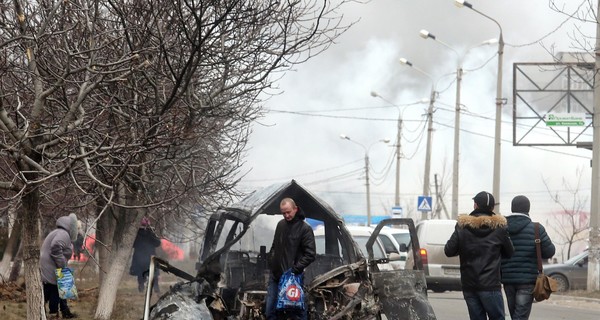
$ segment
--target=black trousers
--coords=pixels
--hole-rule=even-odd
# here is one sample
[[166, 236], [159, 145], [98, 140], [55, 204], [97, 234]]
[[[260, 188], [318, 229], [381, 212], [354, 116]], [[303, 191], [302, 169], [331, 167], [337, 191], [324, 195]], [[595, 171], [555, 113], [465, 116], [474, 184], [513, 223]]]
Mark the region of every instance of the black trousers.
[[57, 314], [60, 308], [61, 313], [68, 313], [70, 312], [69, 308], [65, 299], [60, 299], [58, 291], [58, 285], [54, 284], [47, 283], [43, 282], [44, 301], [49, 303], [49, 314]]

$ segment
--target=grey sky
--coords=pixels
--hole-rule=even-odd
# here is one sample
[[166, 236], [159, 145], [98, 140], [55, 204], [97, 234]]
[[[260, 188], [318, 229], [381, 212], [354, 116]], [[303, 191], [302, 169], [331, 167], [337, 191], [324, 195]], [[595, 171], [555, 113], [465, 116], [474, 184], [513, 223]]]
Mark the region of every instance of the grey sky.
[[[457, 8], [452, 0], [378, 0], [350, 6], [343, 12], [348, 20], [361, 20], [325, 53], [287, 73], [279, 83], [283, 93], [270, 99], [264, 105], [271, 111], [253, 127], [245, 170], [249, 171], [241, 186], [247, 191], [279, 181], [295, 179], [330, 202], [336, 211], [343, 214], [365, 214], [365, 200], [363, 148], [339, 138], [339, 133], [345, 133], [354, 140], [367, 146], [383, 137], [393, 140], [389, 145], [375, 143], [369, 152], [373, 173], [371, 186], [373, 214], [384, 214], [393, 205], [395, 170], [393, 162], [386, 173], [385, 168], [393, 155], [398, 113], [397, 108], [369, 95], [372, 90], [398, 105], [408, 104], [429, 97], [431, 81], [417, 71], [398, 63], [399, 57], [404, 57], [436, 79], [456, 70], [457, 60], [454, 53], [438, 43], [419, 37], [419, 30], [426, 29], [461, 53], [485, 40], [498, 37], [499, 29], [493, 22], [466, 8]], [[560, 209], [551, 200], [543, 183], [545, 178], [553, 191], [563, 194], [566, 204], [573, 201], [564, 191], [563, 178], [575, 186], [577, 169], [582, 172], [580, 191], [585, 199], [590, 195], [591, 151], [567, 147], [544, 148], [559, 153], [512, 145], [512, 66], [514, 62], [552, 62], [552, 57], [545, 48], [553, 47], [555, 51], [578, 51], [570, 37], [579, 27], [593, 37], [594, 24], [583, 23], [551, 10], [547, 0], [520, 1], [516, 0], [496, 1], [472, 0], [473, 7], [497, 20], [501, 24], [506, 44], [503, 73], [503, 96], [509, 100], [504, 109], [502, 132], [502, 145], [501, 212], [509, 212], [511, 198], [518, 194], [526, 194], [532, 200], [532, 211], [544, 222], [547, 218], [544, 213]], [[464, 59], [464, 69], [483, 68], [465, 75], [462, 85], [462, 101], [468, 114], [462, 116], [461, 126], [459, 214], [472, 210], [472, 196], [482, 190], [492, 191], [494, 126], [497, 64], [496, 45], [473, 48]], [[402, 108], [404, 121], [401, 169], [401, 203], [404, 208], [416, 208], [416, 198], [422, 191], [425, 156], [424, 115], [427, 104], [418, 104]], [[436, 104], [430, 182], [434, 184], [434, 174], [443, 175], [448, 190], [444, 199], [449, 211], [451, 204], [451, 181], [455, 91], [454, 74], [439, 80], [437, 89], [441, 91]], [[572, 13], [581, 4], [577, 1], [558, 1], [557, 5]], [[275, 111], [312, 112], [333, 117], [299, 115]], [[341, 117], [371, 118], [379, 120], [346, 119]], [[342, 111], [326, 110], [357, 109]]]

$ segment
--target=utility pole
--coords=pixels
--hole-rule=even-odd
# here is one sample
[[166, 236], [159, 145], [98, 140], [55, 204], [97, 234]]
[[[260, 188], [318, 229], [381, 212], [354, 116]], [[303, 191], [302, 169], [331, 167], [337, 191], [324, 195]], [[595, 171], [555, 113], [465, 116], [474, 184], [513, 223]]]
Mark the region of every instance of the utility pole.
[[[426, 153], [424, 178], [423, 191], [424, 196], [430, 196], [430, 183], [429, 178], [430, 174], [431, 156], [432, 137], [433, 127], [432, 120], [433, 112], [433, 108], [436, 94], [435, 87], [432, 85], [429, 107], [427, 113], [428, 120], [427, 139]], [[423, 211], [421, 218], [423, 220], [427, 220], [427, 211]]]
[[400, 110], [399, 112], [397, 128], [396, 159], [396, 168], [395, 191], [395, 205], [396, 207], [400, 206], [400, 172], [401, 150], [401, 140], [402, 122], [402, 118]]
[[368, 151], [366, 151], [365, 154], [365, 161], [366, 187], [366, 191], [367, 211], [367, 226], [371, 226], [371, 212], [370, 193], [369, 172], [369, 160]]
[[458, 205], [459, 183], [459, 163], [460, 159], [459, 155], [460, 123], [460, 110], [461, 108], [460, 101], [461, 83], [463, 70], [460, 64], [457, 70], [457, 74], [456, 81], [457, 79], [456, 90], [455, 116], [454, 131], [454, 141], [453, 164], [452, 194], [452, 205], [451, 209], [452, 219], [458, 219]]
[[[593, 110], [593, 132], [592, 155], [592, 175], [590, 225], [589, 240], [590, 245], [588, 263], [587, 291], [595, 291], [600, 290], [600, 228], [599, 224], [600, 216], [600, 197], [598, 196], [600, 192], [600, 17], [596, 15], [597, 22], [596, 27], [595, 62], [594, 75]], [[597, 10], [600, 10], [600, 2], [598, 2]]]
[[[502, 77], [503, 55], [504, 45], [502, 29], [496, 21], [500, 30], [498, 49], [498, 60], [497, 83], [496, 109], [495, 130], [494, 158], [493, 179], [493, 195], [497, 201], [500, 201], [500, 190], [501, 144], [501, 132], [502, 110], [503, 99], [502, 98]], [[500, 207], [494, 209], [496, 213], [500, 212]]]

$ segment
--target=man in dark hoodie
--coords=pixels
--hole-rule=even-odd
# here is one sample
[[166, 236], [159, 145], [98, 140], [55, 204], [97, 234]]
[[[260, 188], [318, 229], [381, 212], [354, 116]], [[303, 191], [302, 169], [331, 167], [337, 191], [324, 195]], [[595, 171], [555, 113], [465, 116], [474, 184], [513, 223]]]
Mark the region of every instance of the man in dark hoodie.
[[[535, 240], [534, 224], [529, 216], [530, 206], [530, 202], [528, 198], [522, 195], [514, 197], [511, 204], [511, 214], [507, 216], [508, 230], [515, 249], [514, 255], [508, 259], [502, 259], [502, 281], [507, 300], [508, 308], [512, 320], [527, 320], [531, 312], [533, 300], [532, 294], [538, 273], [537, 266], [537, 258]], [[555, 253], [555, 247], [551, 240], [547, 234], [545, 229], [540, 223], [539, 228], [541, 259], [547, 259], [552, 257]]]
[[494, 214], [495, 199], [490, 193], [483, 191], [474, 196], [474, 210], [468, 215], [459, 216], [455, 230], [446, 244], [444, 250], [447, 257], [459, 255], [462, 287], [469, 314], [471, 320], [496, 320], [505, 319], [504, 305], [501, 288], [501, 259], [511, 257], [514, 249], [506, 228], [507, 223], [505, 217]]
[[[285, 271], [291, 269], [293, 273], [298, 274], [302, 273], [307, 266], [315, 260], [316, 256], [315, 238], [311, 227], [304, 221], [305, 217], [302, 211], [291, 198], [284, 198], [280, 203], [280, 211], [284, 218], [277, 225], [272, 245], [269, 254], [269, 261], [271, 274], [269, 280], [267, 289], [266, 310], [267, 320], [273, 320], [278, 319], [276, 308], [278, 286], [280, 278]], [[299, 319], [307, 319], [306, 311], [302, 311], [301, 314], [287, 315]]]

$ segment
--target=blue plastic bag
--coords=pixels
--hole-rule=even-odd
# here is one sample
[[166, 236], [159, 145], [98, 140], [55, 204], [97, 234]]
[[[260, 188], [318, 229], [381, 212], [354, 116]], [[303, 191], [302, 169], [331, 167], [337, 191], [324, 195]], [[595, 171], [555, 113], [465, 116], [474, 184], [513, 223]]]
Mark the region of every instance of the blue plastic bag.
[[78, 298], [78, 294], [76, 289], [74, 276], [71, 268], [59, 268], [55, 270], [57, 278], [57, 283], [59, 294], [60, 299], [69, 299], [74, 300]]
[[287, 310], [291, 309], [298, 310], [305, 310], [305, 295], [303, 287], [303, 274], [294, 274], [290, 269], [283, 273], [280, 279], [278, 287], [278, 297], [276, 306], [276, 310]]

